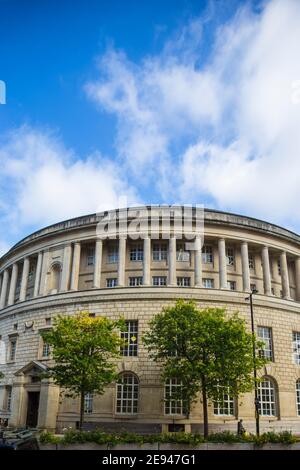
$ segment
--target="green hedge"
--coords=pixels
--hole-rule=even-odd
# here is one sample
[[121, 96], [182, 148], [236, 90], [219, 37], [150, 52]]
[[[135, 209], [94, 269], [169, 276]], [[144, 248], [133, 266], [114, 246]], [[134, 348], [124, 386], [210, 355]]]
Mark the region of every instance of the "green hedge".
[[49, 432], [43, 432], [40, 436], [40, 443], [51, 443], [55, 444], [59, 443], [66, 445], [76, 443], [92, 442], [99, 444], [106, 444], [112, 446], [119, 444], [128, 444], [133, 443], [141, 446], [147, 443], [162, 443], [185, 444], [193, 446], [206, 442], [225, 443], [253, 443], [259, 446], [269, 443], [280, 443], [288, 445], [296, 442], [299, 440], [288, 431], [278, 433], [272, 432], [265, 433], [259, 436], [248, 434], [240, 437], [236, 434], [228, 431], [210, 434], [206, 441], [201, 434], [185, 433], [166, 433], [154, 435], [142, 435], [131, 433], [109, 434], [97, 429], [92, 431], [80, 431], [69, 429], [61, 438]]

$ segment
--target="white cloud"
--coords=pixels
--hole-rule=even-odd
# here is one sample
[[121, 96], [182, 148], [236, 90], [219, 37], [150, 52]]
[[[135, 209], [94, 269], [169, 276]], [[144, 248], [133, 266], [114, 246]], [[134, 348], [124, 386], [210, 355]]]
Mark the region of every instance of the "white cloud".
[[297, 201], [300, 196], [300, 131], [300, 102], [293, 98], [295, 81], [300, 80], [299, 46], [300, 42], [300, 3], [296, 0], [274, 0], [264, 3], [260, 13], [251, 11], [250, 5], [243, 6], [229, 22], [218, 29], [215, 40], [210, 46], [210, 52], [203, 62], [203, 21], [207, 22], [212, 17], [192, 20], [178, 36], [169, 40], [161, 54], [147, 58], [140, 64], [132, 64], [124, 54], [111, 50], [99, 61], [100, 79], [86, 86], [89, 97], [107, 111], [115, 114], [118, 119], [117, 149], [130, 170], [145, 183], [150, 178], [164, 197], [172, 200], [180, 198], [184, 202], [211, 200], [218, 207], [252, 214], [296, 227], [300, 227], [300, 214], [297, 210]]
[[132, 204], [135, 199], [135, 194], [122, 177], [121, 171], [117, 165], [105, 159], [98, 153], [91, 155], [84, 160], [80, 160], [73, 152], [65, 148], [61, 142], [52, 134], [27, 127], [23, 127], [12, 132], [4, 138], [0, 144], [1, 173], [0, 178], [0, 212], [2, 216], [2, 229], [3, 249], [8, 247], [5, 239], [17, 237], [26, 228], [32, 227], [36, 228], [68, 218], [118, 207], [120, 198], [125, 195], [128, 199], [128, 204]]

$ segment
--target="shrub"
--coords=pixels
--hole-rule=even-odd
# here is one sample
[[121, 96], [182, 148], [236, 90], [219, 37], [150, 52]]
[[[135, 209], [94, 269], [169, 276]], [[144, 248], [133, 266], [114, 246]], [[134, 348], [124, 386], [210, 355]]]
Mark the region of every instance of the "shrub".
[[208, 437], [208, 441], [211, 442], [228, 443], [232, 443], [243, 442], [243, 438], [232, 432], [228, 431], [224, 431], [222, 432], [214, 433], [209, 435]]

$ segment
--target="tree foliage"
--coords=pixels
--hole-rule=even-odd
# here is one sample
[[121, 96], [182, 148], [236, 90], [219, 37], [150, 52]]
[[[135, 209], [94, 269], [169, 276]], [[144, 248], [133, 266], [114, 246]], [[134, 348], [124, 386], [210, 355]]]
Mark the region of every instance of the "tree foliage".
[[113, 359], [119, 356], [120, 352], [121, 339], [117, 329], [126, 327], [123, 320], [112, 321], [104, 317], [91, 317], [88, 312], [81, 312], [76, 315], [70, 316], [59, 315], [54, 320], [52, 329], [41, 332], [44, 342], [50, 345], [54, 364], [47, 372], [47, 376], [52, 377], [55, 383], [66, 389], [66, 396], [74, 397], [81, 396], [80, 428], [82, 428], [84, 399], [85, 393], [92, 393], [103, 394], [107, 385], [116, 379], [116, 365]]
[[[204, 423], [204, 432], [208, 434], [207, 399], [220, 400], [225, 387], [229, 394], [236, 397], [242, 393], [250, 391], [254, 388], [253, 370], [254, 366], [253, 351], [253, 340], [257, 350], [262, 348], [262, 343], [257, 341], [247, 330], [245, 323], [237, 314], [228, 317], [224, 308], [212, 308], [198, 309], [194, 302], [186, 302], [179, 300], [174, 307], [166, 307], [151, 320], [149, 330], [144, 337], [145, 344], [149, 351], [152, 358], [163, 366], [163, 379], [176, 377], [182, 381], [182, 396], [190, 405], [197, 397], [198, 391], [202, 392]], [[257, 353], [255, 364], [257, 369], [261, 368], [267, 361]]]

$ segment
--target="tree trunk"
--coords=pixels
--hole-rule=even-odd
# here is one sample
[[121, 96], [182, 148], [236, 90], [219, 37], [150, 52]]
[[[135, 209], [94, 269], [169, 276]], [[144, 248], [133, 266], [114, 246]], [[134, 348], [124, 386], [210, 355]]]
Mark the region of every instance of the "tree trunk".
[[80, 396], [80, 414], [79, 429], [81, 432], [83, 424], [84, 420], [84, 398], [85, 394], [83, 390], [82, 389]]
[[204, 433], [204, 437], [207, 438], [208, 436], [208, 405], [207, 400], [206, 385], [205, 380], [206, 379], [202, 378], [202, 393], [203, 411], [203, 415]]

